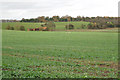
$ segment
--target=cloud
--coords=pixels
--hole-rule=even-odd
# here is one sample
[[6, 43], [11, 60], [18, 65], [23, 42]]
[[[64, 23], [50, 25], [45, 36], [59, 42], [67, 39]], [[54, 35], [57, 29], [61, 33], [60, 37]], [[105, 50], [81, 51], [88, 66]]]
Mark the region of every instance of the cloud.
[[117, 16], [118, 14], [118, 0], [9, 0], [9, 3], [8, 0], [3, 0], [5, 1], [1, 1], [0, 11], [1, 9], [0, 13], [2, 13], [2, 15], [1, 19], [20, 19], [24, 17], [25, 18], [35, 18], [39, 16], [51, 16], [58, 15], [60, 16], [69, 15], [74, 17], [79, 16]]

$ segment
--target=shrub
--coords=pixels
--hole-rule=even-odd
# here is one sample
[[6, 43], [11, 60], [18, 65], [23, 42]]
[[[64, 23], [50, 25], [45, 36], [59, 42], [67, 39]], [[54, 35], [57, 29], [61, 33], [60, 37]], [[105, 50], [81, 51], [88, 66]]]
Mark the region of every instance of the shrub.
[[44, 27], [44, 24], [41, 24], [42, 27]]
[[108, 27], [105, 25], [100, 25], [99, 29], [104, 29]]
[[9, 25], [5, 28], [8, 30], [10, 30], [10, 25]]
[[89, 28], [87, 29], [105, 29], [107, 26], [105, 24], [97, 23], [89, 23], [87, 27]]
[[45, 23], [45, 24], [47, 28], [47, 30], [49, 30], [54, 31], [56, 26], [54, 22], [50, 21], [51, 22]]
[[67, 29], [74, 29], [74, 25], [70, 24], [69, 24], [64, 27]]
[[54, 31], [56, 26], [54, 22], [50, 21], [51, 22], [48, 22], [44, 24], [40, 25], [43, 27], [48, 27], [44, 30], [42, 31]]
[[8, 30], [14, 30], [14, 27], [10, 27], [10, 25], [9, 25], [5, 28]]
[[25, 27], [24, 26], [20, 26], [20, 30], [23, 31], [25, 31]]
[[10, 30], [14, 30], [14, 27], [10, 27]]
[[92, 29], [92, 23], [89, 23], [87, 27], [89, 28], [87, 29]]

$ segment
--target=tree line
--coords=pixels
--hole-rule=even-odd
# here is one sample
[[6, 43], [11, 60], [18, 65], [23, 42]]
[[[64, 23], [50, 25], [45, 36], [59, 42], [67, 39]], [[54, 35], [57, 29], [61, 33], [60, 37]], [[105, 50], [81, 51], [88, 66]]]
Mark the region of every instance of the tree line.
[[50, 21], [59, 22], [66, 22], [77, 21], [81, 21], [90, 22], [89, 26], [87, 27], [89, 28], [93, 28], [91, 29], [95, 28], [99, 28], [97, 27], [101, 28], [105, 28], [106, 26], [111, 27], [120, 27], [120, 24], [118, 22], [118, 17], [110, 17], [106, 16], [102, 17], [101, 16], [93, 17], [86, 17], [82, 16], [72, 17], [67, 15], [65, 16], [60, 17], [58, 16], [54, 16], [50, 17], [46, 16], [48, 17], [42, 16], [35, 18], [28, 19], [22, 18], [23, 19], [19, 22], [46, 22]]
[[[41, 16], [36, 18], [26, 19], [22, 18], [24, 19], [20, 20], [20, 22], [43, 22], [46, 24], [41, 24], [40, 30], [42, 30], [42, 27], [47, 27], [45, 31], [54, 31], [56, 26], [54, 23], [55, 22], [65, 22], [78, 21], [82, 21], [89, 22], [89, 24], [87, 25], [82, 24], [81, 27], [83, 29], [102, 29], [109, 28], [120, 27], [120, 18], [118, 17], [106, 17], [108, 16], [100, 17], [101, 16], [93, 17], [86, 17], [82, 16], [81, 18], [81, 16], [73, 17], [67, 15], [65, 16], [60, 17], [58, 16], [49, 17]], [[74, 25], [72, 24], [68, 24], [66, 25], [65, 26], [66, 30], [70, 29], [74, 29]], [[23, 26], [19, 26], [18, 25], [17, 30], [21, 30], [24, 31], [25, 29], [25, 27]], [[9, 24], [6, 29], [9, 30], [14, 30], [14, 27], [11, 27]]]
[[72, 17], [67, 15], [65, 16], [60, 17], [58, 16], [49, 17], [47, 16], [48, 17], [43, 16], [39, 16], [41, 17], [27, 19], [23, 18], [22, 19], [20, 22], [45, 22], [49, 21], [60, 22], [64, 22], [77, 21], [81, 21], [94, 22], [98, 21], [102, 22], [100, 21], [105, 22], [105, 21], [112, 22], [110, 21], [115, 22], [116, 21], [117, 22], [118, 21], [118, 17], [106, 17], [108, 16], [100, 17], [101, 16], [93, 17], [86, 17], [82, 16]]

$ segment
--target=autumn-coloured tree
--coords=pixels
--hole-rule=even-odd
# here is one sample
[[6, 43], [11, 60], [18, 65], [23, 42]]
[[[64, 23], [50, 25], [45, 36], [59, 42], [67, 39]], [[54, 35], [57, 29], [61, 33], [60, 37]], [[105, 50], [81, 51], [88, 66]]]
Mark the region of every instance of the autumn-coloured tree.
[[54, 16], [52, 17], [54, 21], [54, 22], [58, 22], [59, 20], [59, 16]]
[[25, 31], [25, 27], [24, 26], [20, 26], [20, 30], [23, 31]]
[[41, 22], [45, 22], [45, 17], [43, 16], [39, 17], [38, 16], [38, 21]]

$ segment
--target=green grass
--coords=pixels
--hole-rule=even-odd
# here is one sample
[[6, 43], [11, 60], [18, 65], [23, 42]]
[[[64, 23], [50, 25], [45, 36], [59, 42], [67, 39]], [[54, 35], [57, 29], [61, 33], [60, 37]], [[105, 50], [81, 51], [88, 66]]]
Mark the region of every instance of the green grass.
[[18, 28], [16, 27], [23, 25], [27, 31], [27, 28], [35, 28], [40, 27], [42, 26], [40, 25], [44, 23], [30, 23], [25, 22], [27, 23], [23, 22], [9, 22], [7, 23], [2, 23], [2, 29], [6, 29], [6, 28], [9, 24], [10, 26], [15, 28], [16, 29]]
[[[84, 24], [86, 26], [90, 23], [89, 22], [85, 22], [79, 21], [81, 22], [55, 22], [56, 25], [56, 29], [59, 30], [65, 30], [65, 25], [69, 24], [70, 23], [74, 25], [75, 29], [81, 29], [81, 25]], [[85, 27], [85, 28], [86, 28], [87, 27]]]
[[114, 33], [96, 32], [33, 32], [19, 31], [3, 30], [3, 35], [2, 39], [3, 49], [2, 47], [3, 52], [2, 56], [3, 66], [3, 74], [3, 78], [14, 78], [12, 77], [21, 78], [38, 78], [36, 77], [45, 78], [49, 78], [47, 77], [54, 78], [117, 78], [117, 69], [118, 49], [118, 33]]
[[[23, 22], [10, 22], [8, 23], [2, 23], [2, 28], [5, 29], [6, 29], [6, 28], [9, 24], [10, 26], [16, 28], [14, 29], [18, 29], [15, 27], [23, 25], [24, 26], [25, 26], [26, 31], [28, 28], [32, 28], [37, 27], [35, 28], [40, 27], [42, 26], [40, 25], [45, 23], [29, 23], [25, 22], [27, 23]], [[75, 27], [75, 29], [81, 28], [82, 23], [83, 24], [86, 25], [90, 22], [84, 22], [80, 21], [82, 22], [55, 22], [56, 26], [56, 30], [65, 30], [65, 25], [67, 25], [69, 23], [73, 24]]]

